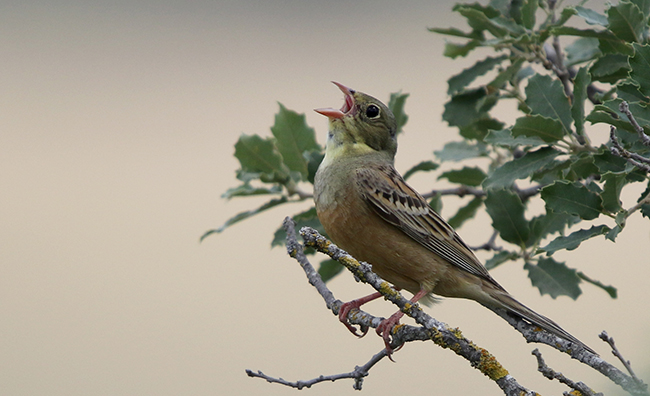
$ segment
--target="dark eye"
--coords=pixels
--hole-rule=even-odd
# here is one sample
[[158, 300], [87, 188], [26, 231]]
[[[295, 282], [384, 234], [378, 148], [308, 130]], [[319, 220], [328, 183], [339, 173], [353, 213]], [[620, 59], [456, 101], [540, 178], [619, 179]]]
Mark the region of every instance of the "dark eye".
[[365, 113], [368, 118], [376, 118], [378, 117], [380, 113], [380, 108], [375, 105], [369, 105], [366, 110], [366, 113]]

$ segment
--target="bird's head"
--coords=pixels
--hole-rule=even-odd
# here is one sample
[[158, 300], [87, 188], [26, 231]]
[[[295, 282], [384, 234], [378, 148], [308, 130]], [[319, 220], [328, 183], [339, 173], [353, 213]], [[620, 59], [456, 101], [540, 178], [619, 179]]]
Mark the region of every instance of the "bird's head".
[[387, 106], [375, 98], [363, 93], [349, 88], [337, 82], [333, 82], [345, 95], [344, 105], [339, 109], [327, 108], [315, 109], [315, 111], [329, 118], [328, 151], [332, 148], [346, 146], [356, 152], [364, 153], [372, 151], [388, 155], [391, 160], [394, 158], [397, 148], [396, 133], [397, 127], [394, 115]]

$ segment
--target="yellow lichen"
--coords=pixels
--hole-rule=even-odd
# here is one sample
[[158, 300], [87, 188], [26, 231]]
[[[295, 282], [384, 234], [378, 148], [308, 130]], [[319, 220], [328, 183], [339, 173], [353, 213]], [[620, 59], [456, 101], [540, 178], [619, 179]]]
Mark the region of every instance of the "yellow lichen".
[[498, 362], [494, 356], [484, 349], [480, 348], [481, 356], [477, 367], [480, 371], [491, 379], [496, 381], [508, 375], [508, 371]]

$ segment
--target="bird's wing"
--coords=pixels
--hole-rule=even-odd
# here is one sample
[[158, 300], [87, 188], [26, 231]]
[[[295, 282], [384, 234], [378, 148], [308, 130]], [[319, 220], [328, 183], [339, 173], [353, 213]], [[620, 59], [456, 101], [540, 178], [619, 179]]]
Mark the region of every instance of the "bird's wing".
[[437, 213], [433, 210], [419, 193], [409, 186], [397, 171], [391, 165], [376, 165], [356, 170], [356, 183], [363, 198], [376, 213], [387, 222], [397, 227], [410, 237], [437, 255], [454, 265], [470, 273], [490, 281], [501, 288], [479, 261], [471, 250], [449, 224]]

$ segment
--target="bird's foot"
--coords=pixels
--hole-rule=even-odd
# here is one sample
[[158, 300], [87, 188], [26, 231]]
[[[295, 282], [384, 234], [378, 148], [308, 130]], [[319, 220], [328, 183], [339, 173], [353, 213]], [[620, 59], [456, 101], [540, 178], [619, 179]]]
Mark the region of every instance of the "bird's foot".
[[349, 322], [348, 318], [348, 314], [354, 309], [359, 309], [363, 304], [381, 297], [380, 293], [377, 292], [370, 295], [344, 303], [341, 306], [338, 313], [339, 319], [346, 327], [347, 329], [355, 335], [360, 338], [366, 335], [368, 331], [368, 326], [359, 325], [359, 329], [362, 333], [358, 333], [357, 329]]
[[385, 348], [388, 356], [390, 360], [394, 362], [392, 358], [392, 353], [400, 349], [403, 345], [403, 344], [394, 349], [391, 346], [392, 340], [392, 336], [391, 334], [396, 325], [398, 325], [401, 318], [404, 314], [400, 311], [399, 311], [392, 315], [388, 318], [383, 320], [376, 329], [377, 334], [383, 338], [385, 344]]

